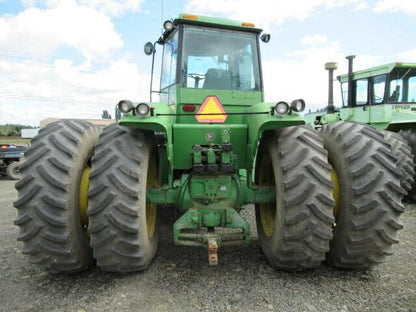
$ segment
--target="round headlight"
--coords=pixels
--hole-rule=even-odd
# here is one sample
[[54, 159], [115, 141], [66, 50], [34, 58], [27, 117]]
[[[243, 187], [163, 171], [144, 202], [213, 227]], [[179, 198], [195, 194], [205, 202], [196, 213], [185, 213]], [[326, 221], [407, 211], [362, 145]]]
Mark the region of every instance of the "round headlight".
[[123, 113], [127, 113], [131, 111], [133, 107], [133, 103], [131, 101], [127, 100], [121, 100], [117, 105], [119, 110]]
[[144, 51], [146, 55], [151, 55], [155, 50], [154, 46], [151, 42], [147, 42], [144, 47]]
[[174, 27], [173, 22], [169, 20], [168, 20], [164, 22], [163, 26], [166, 31], [169, 31], [173, 29]]
[[275, 107], [275, 112], [281, 115], [284, 115], [288, 113], [289, 111], [289, 107], [288, 103], [284, 102], [285, 101], [281, 101], [277, 103]]
[[140, 116], [144, 116], [148, 115], [150, 109], [149, 106], [145, 103], [141, 103], [137, 105], [136, 109], [136, 113]]
[[290, 106], [293, 111], [298, 112], [303, 112], [305, 108], [305, 101], [302, 99], [296, 99], [292, 101]]

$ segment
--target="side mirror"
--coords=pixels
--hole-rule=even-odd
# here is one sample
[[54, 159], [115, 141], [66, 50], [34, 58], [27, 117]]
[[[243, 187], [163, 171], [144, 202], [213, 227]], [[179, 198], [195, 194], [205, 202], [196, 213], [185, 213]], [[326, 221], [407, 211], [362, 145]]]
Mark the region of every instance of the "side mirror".
[[151, 55], [154, 51], [154, 46], [151, 42], [147, 42], [144, 46], [144, 53], [147, 55]]
[[263, 41], [264, 43], [268, 43], [270, 40], [270, 36], [271, 38], [270, 34], [262, 34], [260, 38], [262, 42]]

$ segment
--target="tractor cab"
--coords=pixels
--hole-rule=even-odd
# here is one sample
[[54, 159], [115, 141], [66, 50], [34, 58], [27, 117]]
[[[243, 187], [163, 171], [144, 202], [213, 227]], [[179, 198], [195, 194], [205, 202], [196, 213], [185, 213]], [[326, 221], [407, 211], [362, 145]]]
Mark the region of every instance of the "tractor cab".
[[[165, 31], [156, 43], [163, 45], [163, 51], [160, 87], [160, 101], [169, 105], [177, 105], [178, 112], [197, 110], [198, 106], [202, 104], [205, 97], [209, 95], [216, 94], [224, 106], [241, 105], [249, 106], [254, 103], [263, 101], [259, 45], [259, 38], [266, 42], [270, 39], [269, 35], [260, 35], [261, 29], [255, 28], [253, 24], [208, 17], [183, 14], [173, 21], [166, 21], [164, 25]], [[154, 54], [155, 50], [151, 43], [147, 43], [145, 47], [146, 54]]]
[[375, 127], [380, 129], [395, 129], [395, 124], [401, 124], [400, 129], [405, 123], [413, 124], [416, 111], [416, 64], [412, 63], [408, 63], [396, 62], [351, 73], [351, 82], [349, 83], [349, 75], [344, 75], [337, 77], [341, 83], [343, 104], [343, 108], [340, 112], [342, 120], [347, 120], [352, 118], [357, 121], [371, 124]]
[[349, 66], [348, 74], [340, 75], [337, 78], [341, 85], [342, 105], [339, 109], [335, 109], [333, 105], [332, 92], [332, 75], [337, 66], [325, 68], [329, 70], [329, 97], [327, 109], [304, 115], [306, 122], [312, 124], [316, 127], [341, 120], [348, 121], [353, 121], [368, 124], [379, 130], [390, 130], [396, 132], [406, 129], [412, 129], [416, 124], [416, 63], [411, 63], [397, 62], [369, 68], [357, 71], [353, 71], [353, 60], [356, 56], [353, 55], [345, 57], [349, 60]]

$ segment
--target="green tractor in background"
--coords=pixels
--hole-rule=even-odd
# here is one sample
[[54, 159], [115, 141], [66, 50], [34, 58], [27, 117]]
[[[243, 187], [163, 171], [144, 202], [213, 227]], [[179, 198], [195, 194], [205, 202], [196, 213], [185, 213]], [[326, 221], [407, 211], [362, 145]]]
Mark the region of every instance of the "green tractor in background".
[[333, 71], [337, 68], [337, 64], [332, 62], [325, 64], [325, 69], [329, 70], [329, 80], [328, 105], [325, 110], [304, 115], [306, 122], [318, 128], [328, 124], [342, 120], [347, 121], [353, 121], [370, 125], [384, 134], [386, 140], [391, 144], [393, 153], [397, 159], [397, 166], [402, 173], [401, 184], [408, 193], [407, 201], [416, 201], [416, 189], [414, 164], [416, 160], [416, 63], [409, 63], [397, 62], [353, 72], [353, 61], [355, 55], [347, 56], [349, 63], [348, 73], [337, 77], [341, 84], [342, 98], [342, 108], [335, 109], [333, 103]]
[[44, 127], [33, 141], [21, 169], [22, 178], [16, 185], [18, 197], [14, 204], [19, 213], [14, 223], [20, 227], [19, 240], [24, 242], [23, 253], [28, 254], [32, 263], [36, 263], [53, 272], [72, 272], [86, 270], [95, 259], [98, 266], [107, 271], [128, 272], [146, 269], [156, 254], [159, 236], [160, 206], [175, 210], [179, 216], [173, 225], [174, 244], [207, 248], [209, 264], [218, 264], [218, 247], [250, 243], [250, 224], [239, 214], [250, 202], [255, 205], [259, 242], [269, 264], [275, 269], [300, 270], [317, 267], [325, 260], [336, 267], [359, 269], [369, 268], [391, 254], [391, 245], [397, 242], [396, 233], [402, 226], [398, 218], [403, 210], [401, 202], [403, 193], [390, 147], [381, 134], [365, 125], [345, 121], [329, 125], [319, 133], [305, 123], [300, 114], [305, 108], [305, 101], [298, 99], [291, 102], [264, 102], [260, 57], [260, 41], [268, 42], [271, 37], [250, 23], [185, 14], [164, 23], [164, 32], [155, 44], [146, 43], [145, 53], [153, 56], [152, 76], [156, 44], [163, 45], [159, 102], [134, 102], [122, 99], [116, 106], [117, 122], [102, 129], [82, 120], [62, 120]]

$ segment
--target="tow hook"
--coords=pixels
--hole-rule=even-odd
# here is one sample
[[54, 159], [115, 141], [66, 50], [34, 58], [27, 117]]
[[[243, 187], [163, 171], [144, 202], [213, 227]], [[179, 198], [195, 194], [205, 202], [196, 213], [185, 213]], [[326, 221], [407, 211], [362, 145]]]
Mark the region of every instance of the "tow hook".
[[210, 238], [208, 241], [208, 257], [209, 265], [211, 266], [218, 265], [218, 254], [217, 256], [218, 246], [217, 239], [213, 238]]

